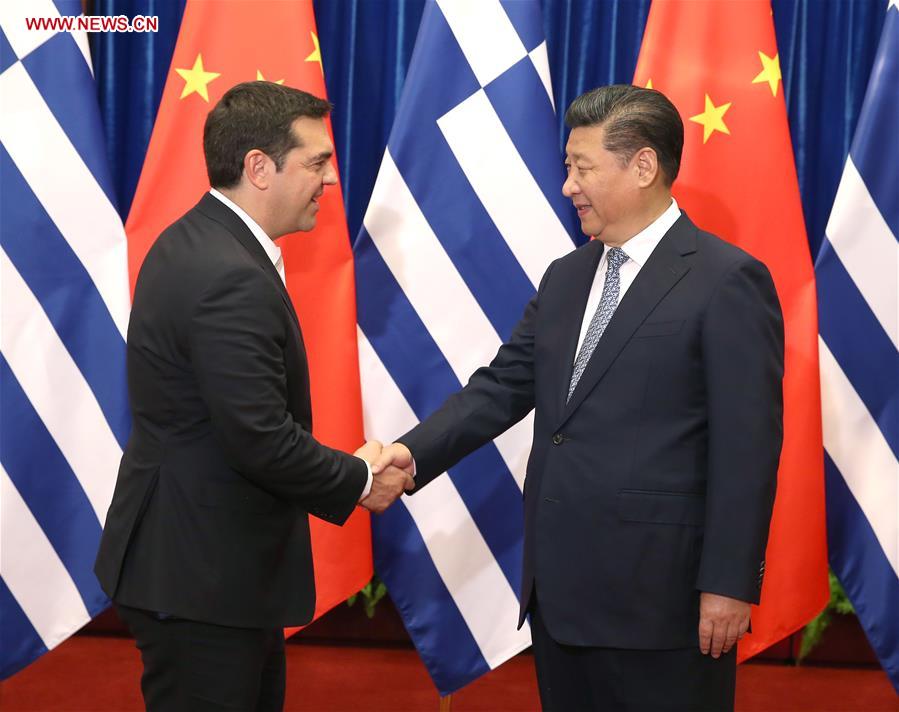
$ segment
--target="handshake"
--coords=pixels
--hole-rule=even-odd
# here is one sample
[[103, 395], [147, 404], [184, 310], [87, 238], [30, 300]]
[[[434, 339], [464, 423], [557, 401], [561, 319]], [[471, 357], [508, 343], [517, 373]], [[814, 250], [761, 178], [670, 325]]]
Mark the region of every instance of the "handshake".
[[406, 491], [413, 489], [415, 485], [413, 480], [414, 466], [412, 455], [408, 448], [400, 443], [395, 443], [384, 447], [379, 441], [369, 441], [353, 454], [367, 461], [371, 467], [373, 478], [372, 486], [369, 494], [359, 504], [377, 515], [382, 513]]

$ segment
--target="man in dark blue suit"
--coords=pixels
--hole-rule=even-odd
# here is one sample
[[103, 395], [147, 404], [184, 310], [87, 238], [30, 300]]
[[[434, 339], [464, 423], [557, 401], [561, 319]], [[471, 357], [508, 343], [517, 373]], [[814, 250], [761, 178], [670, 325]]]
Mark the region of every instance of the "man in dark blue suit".
[[683, 147], [683, 123], [675, 107], [660, 92], [631, 86], [610, 86], [583, 94], [568, 109], [567, 179], [562, 189], [576, 207], [584, 233], [596, 239], [552, 263], [514, 332], [489, 366], [482, 368], [435, 413], [384, 451], [372, 470], [391, 464], [416, 470], [416, 490], [535, 410], [534, 437], [524, 490], [525, 528], [521, 621], [530, 613], [540, 694], [544, 709], [725, 710], [734, 707], [735, 643], [749, 627], [750, 604], [759, 601], [782, 435], [783, 322], [774, 284], [765, 266], [745, 252], [696, 227], [671, 198]]

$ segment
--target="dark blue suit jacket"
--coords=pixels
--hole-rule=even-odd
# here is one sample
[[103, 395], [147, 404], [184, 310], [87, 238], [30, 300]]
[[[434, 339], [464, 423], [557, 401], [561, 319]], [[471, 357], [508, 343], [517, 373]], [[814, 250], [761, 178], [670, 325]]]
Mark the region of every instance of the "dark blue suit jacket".
[[696, 645], [700, 590], [758, 602], [782, 436], [783, 322], [774, 286], [766, 266], [739, 249], [699, 229], [683, 214], [660, 242], [622, 299], [568, 404], [566, 398], [584, 310], [604, 245], [595, 240], [552, 263], [514, 332], [490, 365], [475, 372], [464, 390], [450, 397], [438, 411], [399, 440], [409, 447], [417, 464], [417, 489], [536, 409], [533, 441], [524, 489], [525, 531], [521, 610], [523, 620], [536, 585], [545, 626], [556, 641], [573, 645], [641, 649], [664, 649]]

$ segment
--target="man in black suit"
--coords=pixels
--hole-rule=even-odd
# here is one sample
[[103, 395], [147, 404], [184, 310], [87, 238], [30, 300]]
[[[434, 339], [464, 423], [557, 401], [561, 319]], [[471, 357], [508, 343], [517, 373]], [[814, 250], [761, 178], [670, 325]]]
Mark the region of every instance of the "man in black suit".
[[313, 438], [308, 368], [300, 326], [286, 290], [280, 250], [272, 240], [285, 234], [313, 229], [322, 190], [336, 182], [331, 143], [324, 120], [331, 104], [301, 91], [267, 82], [250, 82], [228, 90], [206, 119], [203, 142], [211, 189], [194, 208], [163, 232], [147, 256], [137, 281], [128, 334], [128, 371], [133, 427], [122, 461], [95, 568], [100, 582], [136, 638], [144, 664], [142, 690], [148, 710], [281, 710], [284, 701], [285, 673], [283, 627], [307, 624], [313, 615], [315, 597], [308, 514], [342, 525], [359, 503], [380, 512], [412, 483], [408, 475], [395, 469], [372, 478], [369, 463], [381, 448], [374, 442], [351, 455], [323, 446]]
[[750, 603], [758, 602], [782, 436], [783, 325], [774, 285], [764, 265], [743, 251], [697, 228], [671, 198], [683, 146], [683, 123], [675, 107], [660, 92], [631, 86], [610, 86], [583, 94], [568, 109], [567, 179], [562, 189], [576, 207], [584, 233], [598, 238], [551, 264], [519, 324], [488, 367], [482, 368], [433, 415], [384, 450], [372, 470], [391, 464], [415, 470], [417, 489], [536, 409], [533, 442], [524, 490], [525, 528], [521, 621], [530, 613], [539, 688], [545, 710], [726, 710], [734, 707], [735, 643], [749, 627]]

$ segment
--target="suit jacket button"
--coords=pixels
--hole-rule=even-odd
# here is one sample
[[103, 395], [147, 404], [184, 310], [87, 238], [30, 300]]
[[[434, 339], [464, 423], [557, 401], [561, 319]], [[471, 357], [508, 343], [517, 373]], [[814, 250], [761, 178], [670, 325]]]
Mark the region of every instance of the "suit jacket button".
[[557, 433], [552, 436], [552, 441], [554, 445], [558, 445], [562, 444], [564, 438], [563, 438], [562, 434], [558, 433]]

